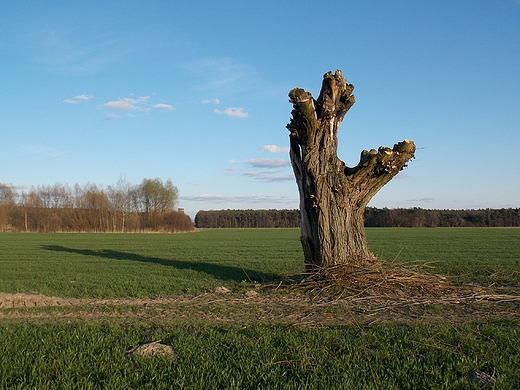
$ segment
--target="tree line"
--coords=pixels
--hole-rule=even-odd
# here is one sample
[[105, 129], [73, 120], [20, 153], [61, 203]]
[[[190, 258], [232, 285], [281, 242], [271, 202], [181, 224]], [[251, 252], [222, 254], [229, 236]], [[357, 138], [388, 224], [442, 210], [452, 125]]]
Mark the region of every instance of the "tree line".
[[231, 210], [216, 210], [206, 211], [202, 210], [197, 213], [195, 217], [195, 226], [198, 228], [278, 228], [299, 227], [300, 217], [298, 210], [277, 210], [273, 209], [269, 210]]
[[[417, 208], [399, 208], [395, 209], [367, 207], [365, 211], [365, 227], [520, 227], [520, 208], [496, 209], [460, 210], [436, 210]], [[300, 210], [214, 210], [208, 211], [200, 210], [195, 217], [195, 227], [200, 228], [263, 228], [300, 227]]]
[[368, 207], [365, 213], [365, 226], [370, 227], [520, 227], [520, 208], [484, 209], [449, 210], [441, 210], [416, 208], [402, 209], [404, 208], [392, 209], [385, 208], [381, 209]]
[[52, 185], [40, 185], [27, 191], [18, 191], [14, 186], [0, 183], [0, 231], [29, 232], [182, 232], [195, 230], [190, 216], [175, 210], [178, 198], [178, 190], [169, 179], [165, 183], [159, 179], [144, 179], [140, 184], [132, 185], [121, 179], [115, 184], [105, 188], [91, 183], [81, 186], [76, 183], [73, 187], [59, 183]]

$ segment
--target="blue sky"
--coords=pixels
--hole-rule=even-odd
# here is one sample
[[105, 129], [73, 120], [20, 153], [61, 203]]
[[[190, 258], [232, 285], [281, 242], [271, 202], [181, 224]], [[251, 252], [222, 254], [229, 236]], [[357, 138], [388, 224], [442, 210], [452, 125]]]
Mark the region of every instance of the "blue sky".
[[192, 215], [199, 210], [237, 208], [298, 208], [298, 194], [287, 154], [288, 132], [285, 128], [292, 110], [286, 94], [296, 86], [318, 95], [323, 74], [338, 68], [355, 88], [356, 103], [344, 119], [340, 132], [338, 156], [349, 165], [356, 165], [361, 151], [410, 139], [419, 147], [414, 161], [375, 196], [370, 205], [379, 207], [470, 208], [520, 207], [520, 175], [517, 162], [520, 139], [520, 0], [418, 1], [262, 1], [88, 1], [25, 1], [0, 2], [0, 181], [28, 189], [32, 185], [60, 183], [114, 185], [121, 176], [134, 185], [144, 178], [171, 179], [180, 191], [179, 205]]

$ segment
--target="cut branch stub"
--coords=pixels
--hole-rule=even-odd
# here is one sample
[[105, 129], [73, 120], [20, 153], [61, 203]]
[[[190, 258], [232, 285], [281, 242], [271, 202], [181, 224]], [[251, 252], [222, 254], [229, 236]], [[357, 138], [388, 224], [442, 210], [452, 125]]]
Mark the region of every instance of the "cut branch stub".
[[352, 94], [354, 87], [352, 84], [347, 84], [346, 79], [342, 77], [342, 72], [337, 69], [335, 73], [329, 72], [324, 75], [324, 78], [321, 91], [317, 101], [317, 116], [319, 120], [330, 118], [335, 118], [335, 120], [339, 125], [345, 115], [355, 102], [355, 98]]
[[292, 114], [293, 118], [287, 127], [291, 132], [291, 137], [295, 139], [299, 144], [303, 145], [307, 144], [309, 138], [313, 138], [317, 128], [317, 122], [315, 114], [314, 100], [312, 97], [311, 93], [299, 88], [294, 88], [289, 94], [289, 99], [294, 107]]
[[365, 237], [363, 212], [370, 199], [414, 157], [415, 147], [413, 141], [405, 140], [396, 144], [392, 149], [381, 146], [378, 150], [363, 151], [356, 167], [347, 167], [337, 156], [338, 130], [345, 115], [355, 102], [353, 85], [349, 84], [338, 69], [334, 74], [329, 72], [324, 75], [321, 92], [317, 100], [313, 99], [311, 93], [297, 87], [289, 93], [289, 99], [293, 106], [292, 117], [287, 127], [290, 132], [290, 156], [300, 195], [302, 241], [307, 267], [334, 265], [351, 261], [371, 260], [376, 259], [369, 250]]

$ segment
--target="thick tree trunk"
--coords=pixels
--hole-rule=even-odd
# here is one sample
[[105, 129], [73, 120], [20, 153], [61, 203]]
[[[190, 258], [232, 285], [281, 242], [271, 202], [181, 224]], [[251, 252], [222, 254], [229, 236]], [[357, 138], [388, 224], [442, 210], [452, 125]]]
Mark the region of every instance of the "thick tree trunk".
[[393, 149], [381, 147], [377, 150], [363, 151], [358, 165], [352, 168], [348, 167], [337, 157], [338, 131], [342, 120], [356, 100], [352, 94], [354, 86], [347, 83], [338, 69], [334, 75], [330, 72], [325, 74], [320, 95], [316, 101], [311, 94], [300, 88], [293, 89], [289, 94], [290, 101], [293, 105], [292, 118], [287, 127], [290, 132], [290, 156], [300, 195], [301, 229], [301, 239], [307, 269], [311, 270], [317, 267], [329, 267], [339, 264], [352, 263], [356, 265], [373, 262], [375, 258], [368, 248], [364, 227], [364, 210], [371, 198], [404, 167], [409, 160], [414, 157], [415, 143], [407, 140], [394, 145]]

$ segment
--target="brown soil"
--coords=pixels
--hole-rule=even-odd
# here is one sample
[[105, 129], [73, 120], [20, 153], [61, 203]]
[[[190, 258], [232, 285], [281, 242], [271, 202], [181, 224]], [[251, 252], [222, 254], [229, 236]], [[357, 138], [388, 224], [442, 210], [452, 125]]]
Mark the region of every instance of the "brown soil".
[[161, 303], [165, 304], [175, 300], [171, 298], [153, 299], [92, 299], [94, 298], [83, 299], [51, 297], [42, 295], [23, 294], [19, 293], [16, 294], [0, 293], [0, 309], [13, 308], [28, 308], [41, 307], [64, 306], [104, 305], [114, 306], [119, 305], [127, 305], [134, 306], [145, 305], [148, 303]]
[[366, 296], [332, 297], [292, 291], [280, 291], [272, 288], [255, 294], [250, 291], [240, 295], [216, 293], [188, 296], [168, 297], [152, 299], [77, 299], [50, 297], [39, 295], [0, 293], [0, 319], [97, 320], [105, 319], [127, 321], [134, 320], [170, 324], [209, 324], [221, 323], [232, 324], [283, 324], [303, 326], [336, 326], [356, 324], [370, 324], [380, 322], [446, 322], [460, 322], [507, 319], [512, 320], [520, 320], [520, 295], [494, 294], [465, 290], [441, 296]]

